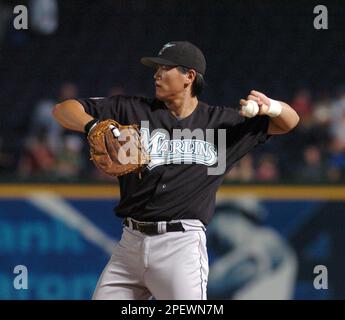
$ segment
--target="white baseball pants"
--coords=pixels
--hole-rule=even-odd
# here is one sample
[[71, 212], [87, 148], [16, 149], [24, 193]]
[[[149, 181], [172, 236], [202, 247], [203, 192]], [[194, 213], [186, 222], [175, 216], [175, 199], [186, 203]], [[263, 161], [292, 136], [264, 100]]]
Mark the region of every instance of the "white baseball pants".
[[208, 260], [206, 244], [205, 227], [199, 220], [177, 220], [183, 223], [185, 231], [171, 232], [150, 236], [125, 226], [121, 239], [115, 246], [112, 255], [99, 280], [93, 296], [94, 300], [146, 300], [152, 296], [158, 300], [205, 300], [208, 275]]

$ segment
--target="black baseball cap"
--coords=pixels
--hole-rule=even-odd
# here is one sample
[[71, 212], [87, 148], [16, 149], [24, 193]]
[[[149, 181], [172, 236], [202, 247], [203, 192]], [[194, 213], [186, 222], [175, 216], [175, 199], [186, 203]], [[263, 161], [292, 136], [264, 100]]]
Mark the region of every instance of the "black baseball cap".
[[197, 47], [191, 43], [187, 41], [173, 41], [164, 45], [159, 52], [157, 57], [144, 57], [141, 59], [141, 63], [147, 66], [152, 67], [157, 67], [157, 65], [182, 66], [187, 68], [196, 70], [200, 74], [204, 75], [206, 70], [206, 61], [204, 56], [201, 50]]

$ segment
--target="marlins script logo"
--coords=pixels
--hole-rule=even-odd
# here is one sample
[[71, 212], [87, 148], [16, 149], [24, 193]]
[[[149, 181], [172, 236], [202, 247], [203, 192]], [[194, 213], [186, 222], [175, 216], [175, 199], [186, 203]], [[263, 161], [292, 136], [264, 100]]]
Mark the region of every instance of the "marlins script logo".
[[[207, 166], [211, 166], [217, 163], [217, 150], [215, 145], [199, 138], [201, 136], [199, 131], [197, 135], [194, 129], [192, 133], [189, 129], [181, 130], [174, 130], [173, 137], [175, 137], [170, 141], [169, 133], [163, 129], [153, 131], [151, 136], [148, 128], [142, 128], [141, 127], [142, 143], [150, 155], [151, 160], [147, 167], [150, 170], [158, 166], [166, 164], [191, 164], [193, 163], [202, 164]], [[186, 136], [195, 138], [192, 139], [186, 138]], [[202, 136], [203, 136], [202, 130], [200, 130]], [[179, 138], [175, 138], [177, 135]]]

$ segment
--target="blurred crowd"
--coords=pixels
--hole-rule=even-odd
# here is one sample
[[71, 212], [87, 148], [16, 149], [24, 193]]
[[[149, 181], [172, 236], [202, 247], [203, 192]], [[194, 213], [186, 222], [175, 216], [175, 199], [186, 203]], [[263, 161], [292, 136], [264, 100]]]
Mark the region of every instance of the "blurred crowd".
[[[0, 106], [4, 111], [0, 120], [0, 176], [2, 180], [26, 180], [41, 179], [71, 181], [85, 179], [105, 181], [110, 179], [96, 170], [89, 158], [88, 149], [84, 135], [63, 130], [50, 116], [55, 104], [68, 98], [118, 94], [145, 95], [152, 91], [152, 82], [148, 80], [148, 70], [138, 63], [142, 56], [151, 54], [169, 40], [189, 39], [203, 49], [208, 61], [207, 86], [202, 99], [211, 104], [236, 106], [237, 101], [253, 88], [291, 104], [301, 117], [300, 125], [289, 134], [271, 138], [269, 142], [255, 149], [238, 163], [226, 177], [227, 182], [245, 182], [342, 183], [345, 177], [345, 89], [335, 87], [344, 82], [340, 71], [345, 67], [343, 33], [344, 6], [338, 5], [331, 10], [333, 27], [322, 34], [310, 26], [312, 7], [301, 4], [288, 5], [254, 2], [249, 6], [240, 1], [218, 1], [210, 6], [207, 1], [184, 3], [183, 10], [179, 1], [162, 2], [152, 1], [91, 1], [24, 0], [20, 3], [29, 7], [30, 25], [29, 30], [15, 30], [12, 25], [14, 0], [2, 0], [0, 4]], [[226, 30], [226, 36], [221, 35], [219, 30]], [[257, 48], [270, 48], [270, 50], [257, 50]], [[115, 83], [122, 84], [112, 88]]]
[[[316, 97], [306, 89], [300, 89], [288, 103], [297, 111], [301, 118], [298, 127], [288, 134], [270, 138], [269, 142], [255, 149], [249, 154], [242, 158], [239, 162], [226, 176], [225, 182], [255, 182], [336, 183], [344, 182], [345, 176], [345, 89], [339, 89], [335, 97], [331, 97], [325, 92]], [[104, 181], [114, 181], [112, 177], [107, 177], [94, 167], [89, 159], [88, 148], [85, 137], [81, 134], [65, 130], [55, 122], [51, 114], [53, 108], [56, 103], [78, 96], [78, 89], [77, 84], [66, 82], [61, 87], [57, 98], [39, 100], [34, 107], [28, 133], [25, 139], [25, 146], [21, 153], [15, 173], [17, 179], [45, 179], [59, 181], [74, 181], [82, 179]], [[109, 90], [109, 95], [124, 94], [123, 88], [115, 86]], [[11, 160], [4, 153], [1, 157], [2, 166]]]
[[[71, 82], [66, 82], [61, 86], [59, 94], [55, 99], [46, 98], [37, 102], [33, 109], [32, 117], [30, 120], [30, 129], [25, 140], [25, 146], [18, 162], [18, 167], [16, 171], [17, 178], [20, 180], [40, 179], [56, 181], [78, 181], [84, 177], [86, 181], [89, 180], [113, 181], [114, 179], [105, 175], [94, 167], [91, 161], [89, 161], [89, 151], [85, 135], [67, 130], [60, 126], [52, 117], [52, 110], [57, 103], [74, 98], [78, 96], [78, 89], [77, 85]], [[122, 87], [115, 86], [109, 90], [109, 95], [123, 94]]]

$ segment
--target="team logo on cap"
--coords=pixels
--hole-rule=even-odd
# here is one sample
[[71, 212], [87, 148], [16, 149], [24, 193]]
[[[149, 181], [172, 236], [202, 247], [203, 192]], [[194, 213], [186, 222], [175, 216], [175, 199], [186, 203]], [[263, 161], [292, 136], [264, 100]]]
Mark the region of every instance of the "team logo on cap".
[[159, 51], [158, 55], [162, 55], [164, 51], [168, 48], [175, 46], [177, 45], [172, 43], [167, 43], [167, 45], [166, 43], [160, 51]]

